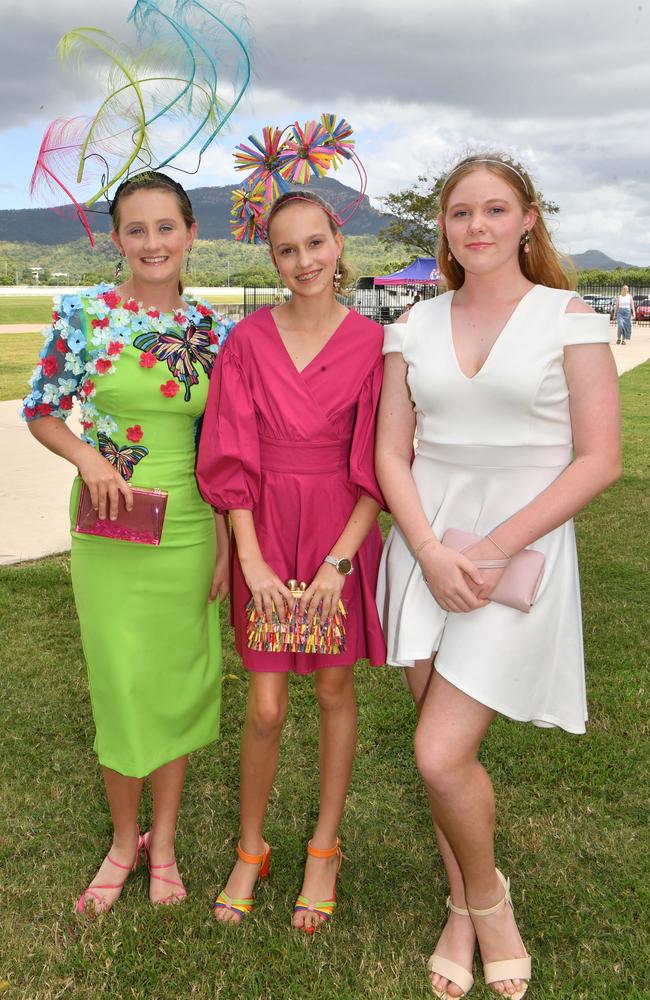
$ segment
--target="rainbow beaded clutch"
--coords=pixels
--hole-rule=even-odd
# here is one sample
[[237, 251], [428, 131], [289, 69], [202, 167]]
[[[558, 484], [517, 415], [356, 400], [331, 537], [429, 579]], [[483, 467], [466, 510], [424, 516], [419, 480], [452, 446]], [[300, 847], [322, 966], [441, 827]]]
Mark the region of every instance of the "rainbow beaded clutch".
[[[328, 655], [336, 655], [344, 652], [346, 648], [346, 626], [347, 610], [340, 599], [336, 613], [322, 620], [318, 611], [309, 623], [306, 612], [301, 614], [295, 609], [282, 623], [274, 610], [270, 623], [264, 614], [257, 613], [252, 598], [246, 604], [247, 624], [247, 644], [249, 649], [260, 652], [318, 653]], [[290, 580], [286, 583], [294, 598], [299, 598], [307, 588], [307, 583]]]

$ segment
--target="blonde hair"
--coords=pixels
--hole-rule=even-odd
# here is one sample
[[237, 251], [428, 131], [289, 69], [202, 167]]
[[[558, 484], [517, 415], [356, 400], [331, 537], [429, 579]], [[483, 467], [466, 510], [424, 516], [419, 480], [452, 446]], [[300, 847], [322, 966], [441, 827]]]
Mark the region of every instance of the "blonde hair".
[[[461, 160], [448, 174], [440, 192], [440, 212], [445, 215], [451, 194], [459, 181], [478, 169], [484, 169], [498, 176], [508, 184], [515, 194], [523, 211], [527, 211], [534, 207], [539, 213], [539, 217], [528, 233], [528, 252], [524, 252], [525, 243], [522, 239], [519, 251], [519, 262], [522, 273], [532, 282], [550, 287], [568, 289], [575, 286], [575, 273], [568, 272], [562, 261], [570, 266], [570, 260], [559, 253], [554, 246], [547, 226], [538, 204], [535, 188], [529, 175], [521, 165], [500, 152], [472, 154]], [[441, 227], [438, 249], [438, 266], [445, 278], [449, 290], [459, 289], [463, 284], [465, 279], [464, 267], [450, 254], [450, 247], [445, 233]]]
[[[270, 230], [272, 221], [282, 208], [289, 204], [305, 202], [312, 203], [324, 211], [328, 219], [329, 227], [333, 235], [341, 234], [341, 229], [333, 208], [326, 200], [309, 190], [289, 191], [279, 196], [272, 205], [266, 223], [266, 234], [271, 248]], [[341, 291], [348, 287], [352, 280], [352, 272], [341, 254], [339, 258], [340, 287]]]

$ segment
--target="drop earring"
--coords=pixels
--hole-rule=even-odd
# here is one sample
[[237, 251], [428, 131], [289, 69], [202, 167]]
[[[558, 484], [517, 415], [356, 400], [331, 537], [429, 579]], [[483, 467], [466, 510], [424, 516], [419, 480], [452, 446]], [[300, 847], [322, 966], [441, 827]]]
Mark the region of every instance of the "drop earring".
[[187, 251], [186, 266], [185, 270], [189, 272], [190, 260], [190, 256], [192, 251], [193, 245], [190, 245]]
[[116, 263], [114, 273], [115, 281], [117, 281], [121, 278], [124, 267], [123, 261], [125, 254], [121, 253]]
[[340, 257], [337, 257], [336, 265], [336, 269], [333, 278], [333, 285], [335, 293], [339, 293], [341, 289], [342, 278], [342, 274], [340, 270]]
[[530, 253], [530, 234], [528, 230], [524, 230], [520, 240], [520, 247], [526, 254]]

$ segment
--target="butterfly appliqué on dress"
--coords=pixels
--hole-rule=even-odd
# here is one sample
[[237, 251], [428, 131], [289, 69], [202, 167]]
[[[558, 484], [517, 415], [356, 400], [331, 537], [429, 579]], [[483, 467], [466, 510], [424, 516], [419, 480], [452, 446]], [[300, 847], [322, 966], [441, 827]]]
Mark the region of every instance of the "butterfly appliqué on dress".
[[120, 447], [107, 435], [100, 431], [97, 436], [100, 453], [115, 467], [124, 480], [128, 481], [132, 477], [135, 467], [149, 452], [146, 447], [132, 445]]
[[205, 317], [198, 326], [190, 322], [184, 330], [178, 331], [169, 330], [163, 333], [149, 332], [138, 335], [133, 342], [133, 346], [139, 350], [151, 352], [158, 360], [167, 362], [169, 370], [174, 377], [183, 384], [185, 391], [184, 398], [186, 402], [190, 400], [190, 386], [198, 384], [199, 378], [195, 365], [199, 363], [209, 378], [216, 355], [210, 351], [210, 340], [209, 335], [212, 328], [211, 318]]

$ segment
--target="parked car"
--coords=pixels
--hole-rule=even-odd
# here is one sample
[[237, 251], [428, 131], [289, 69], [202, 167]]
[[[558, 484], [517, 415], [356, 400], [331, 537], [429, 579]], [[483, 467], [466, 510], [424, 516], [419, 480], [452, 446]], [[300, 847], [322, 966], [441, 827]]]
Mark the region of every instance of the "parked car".
[[646, 297], [636, 304], [636, 318], [637, 322], [650, 322], [650, 297]]

